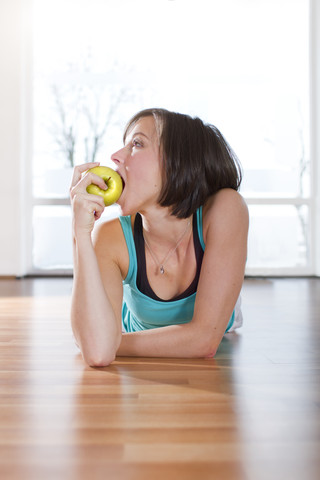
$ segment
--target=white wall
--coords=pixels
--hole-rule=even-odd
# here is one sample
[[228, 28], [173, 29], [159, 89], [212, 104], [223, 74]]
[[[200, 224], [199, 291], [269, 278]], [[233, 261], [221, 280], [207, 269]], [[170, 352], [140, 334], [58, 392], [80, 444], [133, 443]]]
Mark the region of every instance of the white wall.
[[25, 223], [29, 219], [30, 209], [26, 205], [26, 192], [29, 188], [28, 175], [25, 170], [26, 161], [31, 149], [27, 146], [28, 130], [31, 121], [24, 122], [30, 100], [30, 93], [26, 94], [29, 89], [27, 76], [28, 68], [23, 68], [30, 58], [31, 52], [29, 48], [31, 36], [31, 32], [29, 24], [31, 9], [29, 0], [1, 0], [0, 5], [0, 159], [1, 178], [0, 183], [0, 275], [22, 275], [27, 267], [25, 260]]
[[310, 38], [311, 44], [311, 154], [315, 160], [315, 168], [313, 174], [313, 181], [315, 208], [315, 222], [314, 239], [316, 248], [315, 265], [315, 274], [320, 277], [320, 2], [317, 0], [311, 0], [310, 5], [310, 10], [311, 32]]

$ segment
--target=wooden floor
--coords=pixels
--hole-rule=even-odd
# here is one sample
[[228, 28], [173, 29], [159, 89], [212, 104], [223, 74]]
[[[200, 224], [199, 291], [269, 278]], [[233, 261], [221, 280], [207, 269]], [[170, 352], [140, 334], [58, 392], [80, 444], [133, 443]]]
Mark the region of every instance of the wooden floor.
[[109, 368], [93, 369], [85, 365], [73, 342], [68, 319], [72, 279], [26, 279], [22, 280], [0, 280], [0, 478], [6, 480], [94, 480], [98, 479], [123, 480], [207, 480], [318, 480], [320, 476], [320, 280], [308, 279], [246, 280], [243, 290], [244, 325], [239, 334], [226, 335], [215, 359], [202, 360], [146, 359], [118, 358]]

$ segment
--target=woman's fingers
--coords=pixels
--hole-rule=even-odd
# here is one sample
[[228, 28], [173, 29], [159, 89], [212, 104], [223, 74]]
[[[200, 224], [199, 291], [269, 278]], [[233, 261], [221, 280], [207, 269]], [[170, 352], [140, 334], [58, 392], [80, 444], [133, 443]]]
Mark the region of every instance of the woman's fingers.
[[99, 195], [89, 194], [86, 189], [90, 184], [94, 184], [103, 190], [107, 189], [105, 181], [99, 176], [87, 171], [95, 166], [99, 166], [99, 162], [91, 162], [75, 167], [70, 190], [70, 195], [72, 200], [74, 220], [74, 227], [76, 231], [85, 231], [89, 232], [93, 229], [94, 222], [100, 218], [105, 208], [104, 199]]
[[86, 188], [91, 184], [97, 185], [100, 188], [104, 190], [108, 189], [107, 188], [107, 186], [104, 180], [99, 176], [93, 173], [89, 172], [88, 173], [84, 175], [82, 180], [81, 181], [85, 186]]
[[93, 194], [87, 194], [86, 198], [96, 207], [97, 206], [104, 210], [105, 207], [104, 200], [101, 196]]
[[82, 174], [91, 168], [95, 167], [100, 165], [100, 162], [91, 162], [80, 165], [79, 165], [74, 168], [72, 180], [70, 190], [78, 184], [82, 177]]
[[84, 175], [81, 176], [79, 181], [74, 185], [76, 186], [71, 186], [70, 191], [71, 198], [72, 198], [78, 193], [86, 193], [86, 190], [89, 185], [93, 184], [97, 186], [103, 190], [107, 190], [107, 186], [104, 180], [99, 176], [91, 172], [89, 172]]
[[104, 201], [102, 197], [97, 195], [92, 194], [76, 193], [73, 198], [74, 202], [72, 203], [75, 203], [85, 209], [86, 209], [87, 212], [91, 213], [98, 210], [102, 213], [105, 207]]
[[105, 208], [104, 202], [101, 196], [95, 195], [79, 192], [73, 196], [72, 206], [73, 210], [73, 216], [74, 220], [73, 225], [74, 231], [78, 232], [83, 231], [91, 232], [95, 221], [100, 218]]
[[94, 211], [95, 220], [98, 220], [101, 216], [102, 215], [105, 208], [104, 201], [103, 204], [104, 205], [96, 204], [97, 206]]

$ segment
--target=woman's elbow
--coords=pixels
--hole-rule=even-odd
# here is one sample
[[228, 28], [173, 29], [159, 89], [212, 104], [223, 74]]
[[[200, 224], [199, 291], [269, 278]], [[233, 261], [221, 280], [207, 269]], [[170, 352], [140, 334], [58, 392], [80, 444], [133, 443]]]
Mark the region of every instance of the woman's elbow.
[[89, 367], [94, 368], [101, 368], [109, 366], [115, 359], [117, 353], [109, 351], [111, 352], [107, 352], [100, 354], [97, 352], [82, 352], [83, 357], [84, 361], [88, 364]]
[[83, 358], [87, 365], [93, 368], [100, 368], [109, 366], [115, 359], [118, 350], [120, 345], [122, 336], [121, 332], [115, 334], [105, 341], [96, 338], [89, 340], [86, 337], [81, 339], [80, 337], [77, 342]]
[[218, 345], [215, 345], [215, 341], [211, 341], [211, 339], [206, 338], [201, 342], [199, 342], [198, 349], [198, 357], [201, 358], [213, 358], [216, 354], [218, 349]]
[[204, 358], [214, 358], [215, 354], [216, 356], [217, 350], [218, 349], [212, 349], [210, 350], [209, 348], [208, 353], [207, 352], [204, 356]]
[[112, 343], [101, 345], [88, 345], [81, 349], [82, 355], [84, 360], [90, 367], [95, 368], [100, 368], [108, 366], [115, 360], [120, 341]]

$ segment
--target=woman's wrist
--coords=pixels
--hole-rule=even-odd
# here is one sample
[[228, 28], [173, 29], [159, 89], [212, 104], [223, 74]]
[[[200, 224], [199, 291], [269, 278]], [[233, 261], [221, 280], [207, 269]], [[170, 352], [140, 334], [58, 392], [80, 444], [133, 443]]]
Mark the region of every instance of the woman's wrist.
[[92, 243], [92, 231], [85, 228], [77, 227], [73, 226], [73, 238], [74, 240], [77, 244], [82, 243], [88, 243], [88, 242]]
[[91, 234], [86, 231], [79, 231], [77, 232], [73, 232], [73, 248], [74, 266], [75, 268], [79, 266], [80, 259], [85, 260], [91, 257], [93, 253], [93, 244]]

